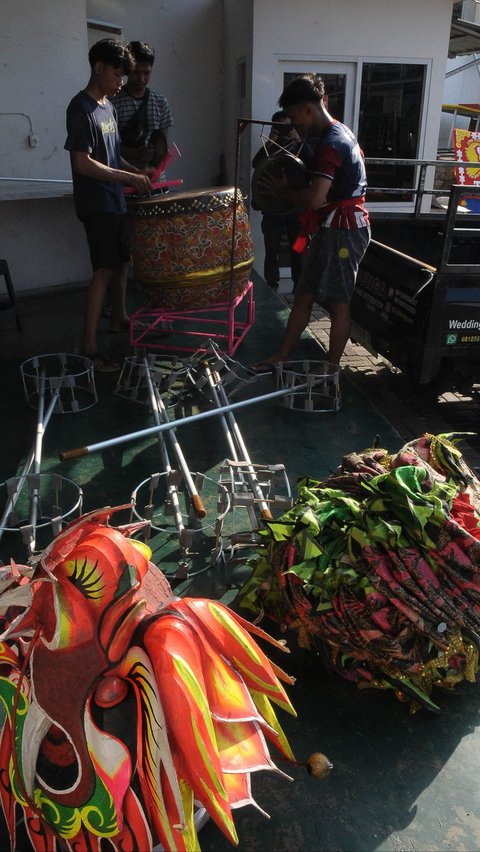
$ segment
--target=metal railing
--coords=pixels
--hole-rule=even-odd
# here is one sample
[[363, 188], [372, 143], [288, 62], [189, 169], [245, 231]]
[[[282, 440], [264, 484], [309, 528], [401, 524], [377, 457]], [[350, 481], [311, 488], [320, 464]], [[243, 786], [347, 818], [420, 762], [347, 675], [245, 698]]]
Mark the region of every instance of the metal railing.
[[[435, 196], [442, 195], [450, 197], [450, 190], [437, 188], [425, 189], [428, 168], [446, 167], [451, 168], [460, 167], [466, 170], [474, 169], [480, 172], [480, 163], [474, 163], [447, 159], [437, 160], [403, 159], [366, 157], [367, 176], [369, 165], [398, 166], [408, 166], [416, 169], [415, 184], [410, 187], [379, 187], [368, 185], [367, 194], [374, 193], [382, 193], [390, 195], [411, 195], [415, 197], [413, 217], [418, 218], [421, 213], [422, 204], [424, 196]], [[467, 193], [473, 186], [465, 185], [465, 192]]]

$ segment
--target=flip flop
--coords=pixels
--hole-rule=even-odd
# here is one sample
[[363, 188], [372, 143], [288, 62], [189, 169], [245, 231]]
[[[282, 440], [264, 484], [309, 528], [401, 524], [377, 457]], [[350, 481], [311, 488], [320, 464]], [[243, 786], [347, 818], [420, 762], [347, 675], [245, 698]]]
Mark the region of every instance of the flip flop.
[[121, 369], [120, 364], [109, 358], [98, 353], [93, 354], [95, 355], [86, 356], [91, 360], [93, 367], [96, 372], [103, 373], [111, 373], [119, 371]]
[[110, 333], [115, 333], [113, 334], [122, 333], [130, 330], [130, 320], [123, 322], [119, 325], [112, 325], [109, 330]]
[[172, 323], [168, 321], [162, 321], [156, 324], [151, 321], [145, 321], [134, 319], [134, 331], [138, 332], [144, 330], [148, 333], [148, 337], [161, 336], [167, 336], [173, 329]]
[[[123, 322], [120, 326], [116, 325], [110, 327], [109, 332], [114, 334], [118, 333], [122, 333], [130, 330], [130, 320]], [[151, 324], [143, 321], [135, 320], [134, 323], [134, 327], [136, 330], [149, 329], [151, 326]], [[158, 329], [158, 331], [152, 326], [153, 333], [161, 333], [162, 329]]]

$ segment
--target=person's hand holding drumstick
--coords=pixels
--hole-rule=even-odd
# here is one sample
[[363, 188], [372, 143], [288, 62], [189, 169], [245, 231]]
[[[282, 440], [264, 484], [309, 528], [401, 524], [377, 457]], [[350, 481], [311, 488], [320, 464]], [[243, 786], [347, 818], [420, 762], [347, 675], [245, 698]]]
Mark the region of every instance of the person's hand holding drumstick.
[[281, 167], [279, 175], [274, 175], [271, 173], [266, 172], [259, 177], [258, 184], [260, 191], [275, 198], [287, 200], [290, 198], [292, 190], [291, 189], [288, 180], [285, 167]]

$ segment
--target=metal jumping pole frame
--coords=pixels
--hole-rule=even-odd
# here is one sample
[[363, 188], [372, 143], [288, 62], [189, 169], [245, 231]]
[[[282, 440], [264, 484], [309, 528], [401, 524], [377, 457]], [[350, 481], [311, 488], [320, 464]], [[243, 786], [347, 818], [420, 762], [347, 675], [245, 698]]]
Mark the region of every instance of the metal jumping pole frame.
[[[178, 465], [178, 470], [172, 467], [163, 431], [157, 434], [163, 471], [153, 474], [136, 487], [131, 496], [133, 513], [137, 518], [150, 521], [148, 533], [163, 533], [169, 540], [171, 532], [166, 520], [168, 515], [172, 515], [180, 548], [180, 557], [175, 579], [188, 579], [210, 569], [219, 560], [223, 547], [221, 532], [224, 517], [231, 506], [226, 488], [222, 490], [222, 499], [220, 499], [217, 483], [213, 483], [216, 490], [217, 513], [212, 521], [203, 521], [207, 514], [200, 492], [210, 478], [203, 474], [190, 471], [174, 431], [170, 430], [167, 435]], [[159, 380], [159, 374], [151, 357], [144, 359], [140, 368], [144, 384], [148, 389], [151, 410], [157, 426], [169, 422], [168, 411], [154, 379]], [[206, 566], [193, 570], [189, 565], [199, 558], [205, 542], [210, 549], [210, 560]], [[182, 511], [185, 490], [189, 495], [190, 509]], [[213, 545], [206, 535], [208, 529], [214, 529]], [[134, 398], [140, 402], [137, 391]], [[165, 519], [162, 526], [161, 515]]]
[[[69, 373], [69, 359], [77, 356], [56, 355], [36, 356], [21, 364], [21, 372], [27, 404], [31, 407], [36, 398], [37, 419], [35, 436], [32, 449], [25, 462], [18, 477], [12, 477], [0, 486], [6, 492], [6, 500], [0, 521], [0, 541], [5, 533], [19, 532], [27, 548], [29, 561], [34, 561], [37, 542], [37, 530], [51, 525], [55, 536], [62, 528], [63, 520], [78, 509], [80, 514], [83, 500], [83, 490], [75, 483], [57, 473], [41, 473], [41, 465], [44, 436], [53, 412], [80, 411], [80, 405], [75, 396], [75, 374]], [[60, 505], [60, 492], [72, 492], [72, 505], [63, 510]], [[90, 407], [92, 397], [96, 400], [94, 384], [89, 390], [87, 402]], [[86, 359], [81, 358], [81, 376], [85, 375]], [[54, 364], [56, 375], [47, 375], [47, 367], [51, 369]], [[50, 391], [49, 404], [45, 406], [47, 387]], [[49, 514], [43, 511], [48, 502]], [[82, 385], [80, 392], [85, 393]], [[62, 400], [64, 392], [67, 396]]]
[[[241, 432], [232, 412], [228, 412], [220, 417], [223, 432], [231, 455], [222, 464], [220, 470], [219, 485], [227, 487], [232, 507], [232, 515], [231, 553], [238, 546], [251, 546], [262, 521], [273, 520], [272, 509], [281, 506], [282, 512], [291, 507], [293, 501], [289, 484], [284, 465], [280, 464], [269, 465], [253, 464], [251, 460]], [[190, 364], [189, 375], [196, 388], [202, 391], [208, 390], [210, 399], [219, 410], [230, 403], [225, 386], [229, 387], [229, 392], [234, 393], [237, 388], [258, 380], [258, 375], [229, 358], [223, 356], [219, 353], [215, 343], [210, 341], [210, 350], [204, 358], [200, 352], [199, 362]], [[240, 514], [249, 518], [250, 530], [247, 534], [243, 528], [240, 533], [236, 516]], [[284, 493], [278, 494], [274, 492], [273, 482], [277, 483], [281, 478]]]

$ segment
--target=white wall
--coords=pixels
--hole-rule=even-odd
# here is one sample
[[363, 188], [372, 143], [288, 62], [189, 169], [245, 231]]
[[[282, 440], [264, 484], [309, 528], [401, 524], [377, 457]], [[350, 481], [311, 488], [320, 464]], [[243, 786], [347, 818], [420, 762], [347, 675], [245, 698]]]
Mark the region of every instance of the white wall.
[[[141, 0], [0, 0], [0, 76], [2, 112], [27, 112], [38, 140], [37, 148], [28, 148], [29, 123], [23, 116], [0, 116], [0, 176], [69, 178], [69, 157], [63, 149], [65, 137], [65, 109], [71, 97], [88, 82], [86, 14], [121, 25], [125, 39], [148, 40], [157, 50], [151, 86], [168, 96], [176, 123], [170, 134], [182, 152], [182, 159], [169, 169], [169, 176], [184, 178], [184, 191], [216, 184], [220, 174], [222, 153], [226, 153], [226, 182], [234, 182], [236, 118], [241, 114], [260, 120], [270, 118], [283, 84], [278, 56], [307, 59], [409, 57], [430, 60], [431, 68], [428, 121], [421, 155], [430, 158], [436, 151], [451, 12], [452, 0], [404, 0], [386, 3], [382, 0], [301, 0]], [[7, 258], [18, 291], [89, 278], [90, 270], [83, 232], [75, 218], [70, 201], [49, 199], [41, 202], [0, 202], [0, 257]], [[249, 185], [250, 135], [246, 131], [241, 140], [242, 166], [241, 185]], [[246, 70], [245, 98], [240, 103], [238, 88], [238, 64], [244, 59]], [[258, 235], [259, 216], [251, 217]], [[36, 217], [25, 212], [30, 208], [41, 211]], [[253, 144], [258, 146], [258, 129]]]
[[0, 84], [1, 88], [0, 113], [27, 113], [31, 118], [34, 132], [39, 141], [36, 148], [28, 147], [29, 123], [25, 117], [0, 115], [0, 175], [5, 176], [60, 178], [70, 176], [69, 160], [63, 149], [65, 138], [65, 106], [86, 76], [86, 51], [85, 4], [80, 0], [38, 0], [34, 3], [29, 0], [0, 0], [0, 51], [1, 63]]
[[[28, 0], [0, 0], [0, 61], [1, 113], [24, 113], [29, 116], [38, 145], [32, 148], [28, 146], [29, 120], [20, 115], [0, 115], [0, 177], [70, 179], [69, 157], [63, 149], [65, 138], [65, 106], [86, 75], [87, 37], [85, 23], [85, 4], [80, 0], [39, 0], [33, 3]], [[90, 274], [90, 266], [83, 230], [75, 217], [71, 198], [51, 198], [43, 201], [0, 201], [0, 257], [7, 259], [16, 291], [61, 284], [68, 281], [85, 280]], [[0, 197], [4, 184], [0, 181]]]
[[[254, 83], [252, 78], [253, 56], [253, 16], [254, 0], [224, 0], [224, 62], [223, 66], [224, 82], [224, 129], [226, 166], [228, 183], [233, 183], [235, 176], [235, 161], [237, 137], [237, 118], [251, 118]], [[240, 137], [241, 171], [239, 182], [244, 190], [248, 188], [250, 172], [250, 132], [247, 128]], [[245, 67], [245, 98], [241, 97], [239, 77], [242, 63]]]
[[138, 40], [149, 42], [156, 51], [150, 86], [166, 96], [173, 114], [174, 126], [169, 133], [169, 138], [176, 142], [183, 157], [169, 168], [168, 177], [184, 179], [183, 189], [189, 190], [212, 185], [218, 176], [223, 144], [220, 102], [222, 90], [222, 0], [141, 0], [97, 0], [87, 4], [89, 17], [112, 20], [122, 26], [125, 41]]
[[[38, 142], [36, 149], [28, 147], [29, 123], [25, 117], [0, 115], [0, 176], [42, 177], [49, 178], [70, 177], [69, 160], [63, 149], [65, 138], [65, 109], [72, 96], [87, 83], [89, 74], [86, 20], [87, 5], [83, 0], [0, 0], [1, 112], [29, 113]], [[156, 0], [118, 0], [114, 2], [88, 4], [88, 13], [102, 13], [122, 26], [124, 38], [149, 41], [157, 52], [150, 85], [166, 95], [172, 108], [175, 126], [171, 134], [182, 152], [182, 161], [176, 168], [178, 177], [183, 177], [187, 187], [209, 185], [218, 172], [223, 145], [220, 108], [222, 53], [222, 0], [174, 0], [160, 3]]]
[[[65, 109], [73, 95], [86, 85], [90, 73], [88, 58], [87, 16], [120, 24], [126, 40], [147, 40], [157, 50], [151, 85], [167, 96], [175, 121], [169, 137], [179, 146], [182, 156], [169, 170], [169, 177], [183, 179], [185, 192], [217, 183], [223, 150], [222, 99], [222, 0], [141, 0], [94, 0], [0, 0], [0, 112], [26, 113], [39, 144], [29, 148], [30, 123], [27, 117], [0, 115], [0, 177], [70, 179], [69, 157], [65, 149]], [[0, 201], [0, 258], [7, 258], [16, 291], [22, 291], [89, 279], [91, 271], [83, 229], [75, 218], [71, 199], [49, 199], [44, 200]], [[5, 185], [0, 181], [0, 200]]]
[[80, 282], [88, 280], [91, 275], [91, 268], [83, 226], [76, 218], [71, 197], [0, 202], [0, 256], [7, 260], [16, 292]]
[[424, 146], [419, 156], [426, 156], [435, 151], [437, 144], [452, 7], [452, 0], [403, 0], [395, 3], [382, 0], [345, 0], [341, 3], [332, 3], [328, 0], [302, 0], [302, 4], [293, 4], [288, 0], [255, 0], [254, 11], [253, 82], [252, 114], [256, 119], [269, 117], [281, 91], [282, 78], [278, 57], [284, 57], [328, 60], [333, 59], [381, 58], [430, 60], [432, 68], [431, 82], [427, 94], [429, 109]]
[[[333, 3], [329, 0], [304, 0], [300, 3], [289, 0], [254, 0], [253, 11], [252, 96], [252, 118], [268, 120], [275, 108], [282, 89], [283, 71], [281, 60], [303, 60], [307, 62], [336, 60], [357, 61], [362, 58], [379, 60], [383, 58], [428, 60], [430, 71], [426, 94], [428, 110], [419, 156], [428, 159], [434, 159], [436, 155], [452, 8], [452, 0], [402, 0], [394, 3], [381, 0], [344, 0], [340, 3]], [[259, 228], [260, 214], [251, 214], [255, 242], [256, 268], [260, 270], [263, 262], [263, 245]], [[252, 148], [258, 148], [258, 129], [252, 128]]]

